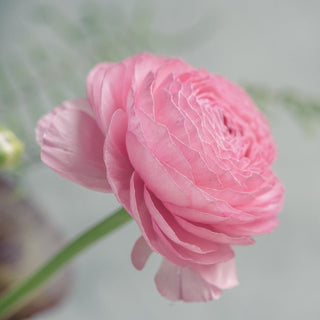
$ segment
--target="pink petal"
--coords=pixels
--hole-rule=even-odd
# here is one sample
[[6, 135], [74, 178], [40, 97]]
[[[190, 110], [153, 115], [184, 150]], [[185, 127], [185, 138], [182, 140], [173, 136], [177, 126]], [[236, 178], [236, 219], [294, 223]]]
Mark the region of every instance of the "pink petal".
[[[161, 124], [165, 125], [168, 131], [179, 139], [183, 141], [187, 142], [187, 135], [186, 131], [184, 127], [185, 117], [180, 107], [176, 105], [170, 92], [165, 88], [160, 88], [154, 96], [155, 112], [155, 117], [157, 124]], [[172, 83], [174, 81], [171, 79]]]
[[94, 111], [98, 111], [97, 109], [101, 104], [101, 91], [103, 83], [103, 82], [106, 72], [115, 64], [111, 63], [101, 63], [97, 65], [90, 71], [90, 72], [87, 78], [87, 84], [86, 82], [88, 99], [93, 110]]
[[101, 130], [105, 133], [109, 130], [108, 129], [112, 115], [118, 108], [125, 110], [127, 102], [128, 92], [132, 84], [132, 71], [129, 72], [125, 64], [121, 63], [114, 64], [108, 63], [104, 63], [96, 66], [90, 73], [87, 80], [87, 88], [88, 98], [94, 114]]
[[155, 78], [153, 73], [151, 72], [146, 75], [146, 76], [138, 89], [135, 95], [135, 104], [137, 108], [141, 108], [149, 117], [154, 118], [154, 104], [152, 92], [152, 89]]
[[136, 242], [132, 250], [131, 255], [131, 259], [132, 263], [136, 269], [141, 270], [144, 268], [145, 264], [152, 252], [152, 251], [143, 237], [140, 237]]
[[[137, 110], [137, 115], [139, 118], [142, 133], [143, 131], [143, 138], [147, 147], [152, 153], [160, 162], [172, 167], [179, 172], [191, 180], [193, 179], [192, 174], [192, 170], [190, 165], [184, 156], [174, 142], [167, 128], [162, 124], [156, 122], [147, 115], [142, 111]], [[140, 133], [137, 129], [136, 133], [139, 135]]]
[[91, 189], [104, 192], [110, 192], [110, 187], [106, 178], [106, 171], [103, 159], [103, 150], [104, 138], [94, 119], [87, 99], [76, 100], [64, 102], [61, 106], [54, 109], [54, 111], [39, 120], [37, 132], [37, 139], [41, 145], [41, 157], [42, 161], [62, 176], [74, 182]]
[[183, 301], [190, 302], [205, 302], [219, 299], [221, 295], [222, 291], [214, 285], [211, 284], [205, 281], [199, 274], [195, 272], [190, 268], [182, 268], [181, 275], [182, 293], [182, 297]]
[[184, 61], [178, 58], [173, 58], [175, 59], [167, 59], [161, 66], [158, 70], [156, 74], [156, 89], [159, 85], [161, 88], [163, 83], [170, 74], [175, 77], [177, 77], [182, 74], [185, 73], [195, 70], [195, 68]]
[[53, 118], [54, 118], [56, 114], [61, 108], [57, 107], [59, 108], [56, 108], [51, 112], [45, 115], [39, 120], [35, 131], [36, 135], [36, 140], [37, 142], [40, 146], [41, 147], [43, 143], [43, 138], [45, 133], [49, 127]]
[[203, 302], [218, 299], [221, 295], [221, 290], [207, 282], [191, 269], [188, 267], [180, 267], [164, 259], [158, 272], [155, 277], [155, 281], [157, 288], [161, 295], [168, 299], [173, 301], [180, 300], [187, 302]]
[[230, 236], [224, 233], [214, 231], [214, 226], [206, 225], [194, 222], [194, 223], [185, 219], [176, 216], [175, 218], [178, 223], [187, 231], [199, 237], [205, 238], [205, 239], [219, 243], [227, 244], [232, 245], [249, 245], [255, 242], [250, 236]]
[[111, 117], [108, 133], [105, 140], [104, 149], [104, 159], [107, 172], [107, 177], [113, 192], [121, 204], [130, 212], [130, 179], [134, 170], [129, 160], [125, 144], [125, 136], [127, 128], [127, 117], [125, 113], [122, 109], [117, 109]]
[[214, 212], [208, 211], [201, 209], [184, 206], [180, 206], [172, 203], [164, 201], [163, 203], [166, 208], [170, 211], [176, 216], [192, 221], [192, 222], [208, 224], [213, 224], [221, 222], [229, 221], [228, 211], [226, 211], [227, 214], [223, 215], [216, 215]]
[[126, 138], [127, 147], [130, 160], [133, 166], [145, 182], [147, 186], [153, 189], [152, 191], [161, 199], [167, 199], [172, 202], [178, 203], [184, 205], [188, 205], [188, 198], [181, 188], [179, 188], [175, 182], [165, 169], [163, 165], [159, 161], [146, 147], [143, 143], [140, 142], [136, 135], [128, 131]]
[[268, 182], [258, 189], [253, 200], [239, 208], [258, 217], [264, 217], [268, 216], [277, 215], [281, 209], [283, 205], [284, 199], [284, 188], [279, 179], [271, 173], [270, 177]]
[[198, 273], [204, 280], [213, 285], [221, 289], [227, 289], [232, 288], [238, 285], [238, 281], [237, 277], [235, 264], [234, 259], [225, 262], [219, 263], [212, 265], [197, 265], [193, 267], [194, 271]]
[[218, 251], [219, 245], [211, 241], [209, 241], [204, 238], [197, 237], [184, 229], [179, 225], [172, 214], [164, 207], [160, 201], [150, 194], [150, 193], [145, 187], [145, 193], [144, 197], [146, 205], [154, 222], [157, 224], [161, 231], [165, 234], [168, 239], [181, 246], [188, 250], [200, 253], [206, 253], [216, 251]]
[[159, 68], [167, 63], [167, 61], [171, 60], [167, 58], [159, 55], [155, 55], [148, 53], [142, 53], [135, 55], [123, 61], [128, 65], [134, 65], [134, 72], [135, 84], [139, 85], [140, 84], [141, 84], [145, 77], [146, 77], [148, 73], [155, 73]]
[[175, 263], [179, 265], [184, 265], [187, 263], [185, 261], [180, 259], [178, 255], [173, 251], [171, 247], [164, 243], [159, 239], [158, 234], [154, 229], [151, 217], [144, 200], [144, 183], [135, 171], [132, 175], [130, 183], [130, 213], [137, 222], [143, 236], [150, 248], [154, 251], [166, 257]]
[[201, 207], [197, 208], [193, 208], [189, 206], [181, 206], [174, 204], [171, 202], [163, 201], [164, 205], [175, 215], [197, 223], [213, 224], [220, 223], [226, 223], [232, 225], [240, 223], [251, 222], [256, 220], [255, 217], [245, 212], [239, 210], [228, 205], [228, 203], [217, 198], [216, 202], [213, 201], [206, 206]]
[[277, 217], [270, 217], [272, 218], [262, 219], [257, 219], [257, 221], [251, 223], [239, 225], [233, 230], [235, 234], [240, 234], [249, 235], [253, 236], [262, 234], [269, 233], [275, 229], [279, 224], [279, 221]]
[[153, 227], [160, 240], [161, 244], [170, 250], [170, 252], [173, 252], [175, 257], [178, 257], [184, 263], [178, 263], [174, 260], [165, 252], [161, 254], [174, 263], [183, 266], [190, 264], [198, 263], [203, 264], [210, 265], [230, 260], [234, 257], [234, 253], [230, 246], [226, 245], [222, 245], [218, 246], [217, 250], [213, 252], [210, 252], [203, 254], [187, 250], [181, 246], [176, 244], [172, 241], [167, 238], [156, 224], [154, 224]]
[[155, 283], [158, 290], [162, 296], [172, 301], [182, 300], [181, 287], [181, 280], [180, 276], [181, 268], [165, 259], [163, 259], [160, 268], [157, 273], [155, 277]]
[[262, 218], [255, 218], [254, 222], [240, 224], [231, 226], [227, 224], [218, 224], [213, 227], [217, 232], [224, 233], [231, 237], [248, 236], [253, 236], [267, 233], [272, 232], [274, 228], [278, 226], [279, 224], [278, 218], [274, 216], [270, 216]]

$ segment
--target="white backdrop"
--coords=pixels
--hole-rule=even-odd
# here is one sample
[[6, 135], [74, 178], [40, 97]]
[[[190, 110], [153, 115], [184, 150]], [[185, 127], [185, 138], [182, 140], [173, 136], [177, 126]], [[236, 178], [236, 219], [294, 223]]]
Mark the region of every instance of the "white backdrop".
[[[138, 227], [133, 222], [102, 241], [77, 259], [75, 264], [76, 278], [71, 294], [63, 306], [37, 318], [42, 320], [135, 319], [217, 319], [236, 320], [305, 319], [312, 320], [320, 319], [320, 278], [319, 274], [320, 256], [320, 168], [320, 132], [311, 135], [305, 134], [291, 114], [274, 108], [270, 119], [279, 150], [279, 156], [275, 168], [286, 187], [286, 201], [284, 209], [280, 216], [280, 226], [272, 234], [258, 237], [255, 246], [236, 248], [236, 260], [240, 285], [234, 289], [225, 291], [220, 300], [204, 304], [171, 303], [162, 298], [158, 293], [153, 282], [159, 259], [155, 256], [142, 272], [135, 271], [130, 261], [131, 247], [139, 234]], [[184, 59], [197, 66], [206, 68], [213, 72], [222, 74], [234, 81], [264, 84], [273, 88], [292, 87], [320, 98], [320, 43], [319, 39], [320, 21], [320, 2], [299, 0], [267, 1], [254, 0], [182, 1], [153, 1], [155, 25], [157, 29], [169, 32], [183, 29], [207, 16], [212, 20], [204, 40], [178, 52]], [[25, 185], [47, 211], [53, 221], [63, 229], [69, 237], [74, 236], [103, 217], [118, 206], [113, 196], [95, 193], [64, 180], [43, 165], [38, 165], [28, 172]], [[16, 24], [23, 24], [24, 8], [36, 5], [45, 1], [24, 1], [10, 1], [11, 5], [0, 3], [3, 30], [1, 47], [11, 44], [10, 32], [15, 33]], [[71, 11], [77, 1], [53, 1], [56, 7]], [[137, 1], [116, 1], [129, 12]], [[159, 52], [166, 53], [166, 48], [160, 48]]]

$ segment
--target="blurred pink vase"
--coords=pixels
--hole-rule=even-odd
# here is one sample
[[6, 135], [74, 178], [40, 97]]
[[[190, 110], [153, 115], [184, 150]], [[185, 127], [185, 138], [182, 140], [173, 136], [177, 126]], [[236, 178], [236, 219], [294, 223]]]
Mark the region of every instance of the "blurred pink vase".
[[154, 280], [160, 293], [169, 300], [206, 301], [219, 298], [223, 289], [231, 288], [238, 284], [234, 262], [233, 245], [248, 245], [254, 243], [252, 236], [272, 231], [278, 224], [277, 215], [282, 208], [284, 188], [270, 167], [276, 157], [276, 150], [267, 119], [261, 113], [242, 89], [222, 77], [194, 67], [181, 60], [144, 53], [129, 58], [119, 63], [103, 63], [96, 66], [90, 73], [87, 80], [87, 98], [65, 102], [40, 120], [37, 129], [37, 139], [42, 148], [41, 157], [44, 163], [63, 176], [77, 183], [94, 190], [113, 193], [138, 224], [142, 234], [133, 247], [132, 262], [137, 269], [142, 269], [152, 251], [162, 254], [163, 262]]

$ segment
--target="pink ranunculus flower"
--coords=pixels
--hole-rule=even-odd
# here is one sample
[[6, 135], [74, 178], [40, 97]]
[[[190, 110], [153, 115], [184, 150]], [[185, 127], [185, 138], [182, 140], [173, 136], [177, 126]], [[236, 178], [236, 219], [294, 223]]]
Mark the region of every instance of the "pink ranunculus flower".
[[163, 262], [154, 280], [160, 293], [169, 300], [206, 301], [219, 298], [223, 289], [234, 287], [237, 283], [232, 245], [248, 245], [254, 242], [252, 236], [272, 231], [278, 224], [277, 215], [283, 204], [283, 186], [270, 168], [277, 154], [268, 122], [243, 90], [225, 78], [194, 67], [181, 60], [148, 54], [138, 54], [119, 63], [103, 63], [96, 66], [90, 73], [87, 80], [87, 98], [65, 102], [38, 121], [37, 138], [42, 150], [41, 156], [44, 163], [63, 176], [90, 189], [113, 193], [139, 225], [142, 235], [135, 244], [132, 251], [132, 263], [138, 269], [142, 269], [152, 251], [162, 254]]

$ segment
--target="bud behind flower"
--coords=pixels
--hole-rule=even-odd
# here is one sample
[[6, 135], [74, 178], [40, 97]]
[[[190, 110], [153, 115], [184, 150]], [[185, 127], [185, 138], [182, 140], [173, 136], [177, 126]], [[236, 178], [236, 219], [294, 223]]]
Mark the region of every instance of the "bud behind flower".
[[24, 145], [15, 135], [12, 131], [4, 127], [0, 127], [0, 169], [8, 169], [13, 168], [19, 164], [21, 160], [24, 149]]

